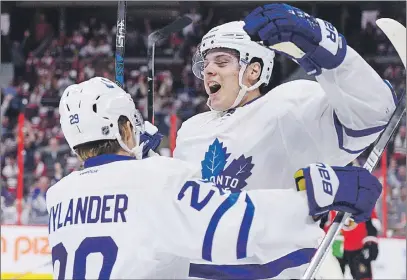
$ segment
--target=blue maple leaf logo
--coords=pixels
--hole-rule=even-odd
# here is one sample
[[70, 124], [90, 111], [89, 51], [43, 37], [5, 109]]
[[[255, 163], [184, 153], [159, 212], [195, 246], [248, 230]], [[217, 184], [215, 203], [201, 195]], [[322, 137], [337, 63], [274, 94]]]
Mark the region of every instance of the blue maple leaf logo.
[[231, 163], [222, 173], [223, 176], [227, 176], [238, 179], [237, 180], [237, 184], [236, 188], [240, 190], [246, 186], [247, 185], [246, 180], [247, 179], [252, 175], [251, 171], [254, 166], [254, 164], [252, 164], [252, 157], [247, 158], [243, 155], [241, 155], [238, 159], [234, 159]]
[[202, 170], [202, 178], [205, 179], [210, 180], [211, 177], [215, 177], [219, 175], [224, 169], [227, 160], [230, 155], [226, 151], [226, 147], [223, 147], [223, 144], [216, 138], [214, 142], [210, 145], [208, 150], [205, 154], [205, 159], [201, 162]]
[[251, 171], [254, 166], [252, 162], [252, 157], [246, 157], [242, 155], [237, 159], [235, 159], [225, 168], [228, 159], [231, 153], [227, 153], [227, 148], [222, 145], [224, 144], [216, 138], [212, 144], [210, 145], [203, 161], [201, 161], [202, 173], [202, 178], [205, 180], [211, 180], [221, 189], [229, 189], [232, 191], [239, 191], [247, 185], [246, 180], [252, 175]]

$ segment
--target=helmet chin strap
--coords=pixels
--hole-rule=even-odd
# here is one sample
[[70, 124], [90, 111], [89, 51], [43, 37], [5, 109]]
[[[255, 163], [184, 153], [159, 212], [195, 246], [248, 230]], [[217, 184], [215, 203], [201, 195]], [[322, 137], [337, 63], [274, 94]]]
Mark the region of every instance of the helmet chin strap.
[[239, 83], [240, 89], [233, 104], [228, 108], [224, 110], [217, 110], [211, 107], [209, 97], [207, 100], [207, 105], [212, 111], [216, 111], [220, 112], [229, 110], [238, 106], [249, 91], [253, 90], [257, 88], [262, 84], [262, 80], [260, 80], [253, 85], [249, 87], [243, 84], [243, 75], [247, 67], [247, 63], [240, 62], [241, 68], [239, 72]]

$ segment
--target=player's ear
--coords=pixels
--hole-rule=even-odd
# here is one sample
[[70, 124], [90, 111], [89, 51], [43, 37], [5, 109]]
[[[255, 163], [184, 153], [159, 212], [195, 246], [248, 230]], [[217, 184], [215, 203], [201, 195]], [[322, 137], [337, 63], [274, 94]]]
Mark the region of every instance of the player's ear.
[[125, 138], [123, 139], [127, 145], [130, 141], [133, 141], [133, 131], [132, 126], [130, 122], [131, 121], [126, 121], [124, 125], [124, 135], [121, 137]]
[[248, 76], [249, 83], [252, 85], [256, 83], [259, 79], [261, 74], [261, 64], [258, 62], [254, 62], [250, 64], [249, 64], [247, 68], [246, 72]]

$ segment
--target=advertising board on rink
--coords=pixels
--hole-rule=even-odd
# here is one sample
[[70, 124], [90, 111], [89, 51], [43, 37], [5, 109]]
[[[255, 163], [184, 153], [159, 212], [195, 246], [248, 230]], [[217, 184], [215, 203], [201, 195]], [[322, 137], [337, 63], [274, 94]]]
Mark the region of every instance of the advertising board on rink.
[[45, 226], [23, 226], [1, 225], [1, 279], [11, 279], [15, 278], [24, 279], [52, 279], [52, 268], [51, 249], [48, 242], [48, 228]]
[[[45, 226], [23, 226], [1, 225], [1, 279], [52, 279], [52, 266], [51, 249], [48, 242], [48, 228]], [[379, 238], [379, 255], [377, 260], [373, 262], [373, 279], [406, 279], [406, 239]], [[347, 280], [352, 278], [345, 277]], [[346, 276], [350, 276], [347, 272]]]

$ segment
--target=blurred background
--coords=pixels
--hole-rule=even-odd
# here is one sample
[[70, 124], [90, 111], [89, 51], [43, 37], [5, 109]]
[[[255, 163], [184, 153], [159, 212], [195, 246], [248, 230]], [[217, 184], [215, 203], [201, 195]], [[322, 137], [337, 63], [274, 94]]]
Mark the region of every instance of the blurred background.
[[[72, 1], [68, 2], [30, 1], [8, 2], [1, 1], [1, 149], [1, 224], [46, 225], [48, 220], [45, 204], [45, 194], [47, 189], [73, 170], [80, 168], [80, 163], [71, 152], [59, 127], [58, 102], [66, 86], [84, 81], [94, 76], [102, 76], [114, 80], [115, 30], [117, 2], [94, 2]], [[211, 27], [228, 21], [241, 19], [260, 3], [255, 1], [247, 3], [231, 1], [223, 2], [163, 2], [128, 2], [125, 65], [125, 77], [126, 89], [132, 96], [136, 105], [146, 117], [147, 111], [147, 71], [146, 44], [148, 34], [183, 15], [189, 15], [193, 20], [193, 24], [159, 43], [156, 48], [156, 98], [156, 124], [165, 137], [160, 147], [160, 154], [170, 156], [175, 144], [174, 136], [181, 123], [193, 115], [207, 110], [205, 93], [202, 82], [195, 78], [191, 70], [191, 59], [201, 38]], [[406, 11], [406, 2], [333, 2], [300, 2], [292, 4], [315, 16], [328, 20], [346, 37], [348, 44], [358, 51], [382, 77], [390, 82], [398, 95], [406, 90], [406, 72], [396, 52], [385, 36], [375, 25], [375, 19], [389, 16], [405, 25]], [[383, 225], [379, 234], [388, 237], [406, 237], [406, 119], [404, 118], [374, 174], [384, 183], [385, 190], [376, 210]], [[295, 79], [310, 79], [297, 65], [277, 55], [272, 80], [273, 86]], [[358, 158], [355, 164], [363, 165], [369, 150]]]

